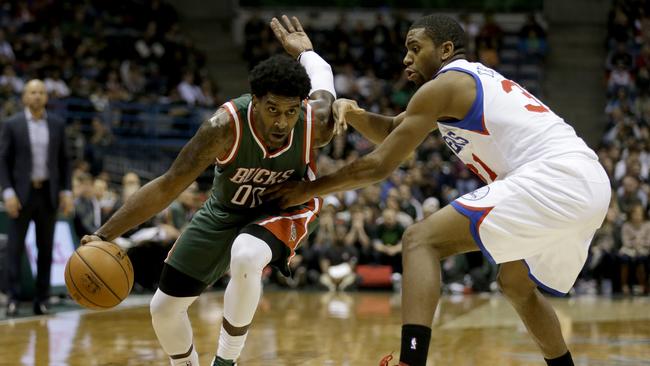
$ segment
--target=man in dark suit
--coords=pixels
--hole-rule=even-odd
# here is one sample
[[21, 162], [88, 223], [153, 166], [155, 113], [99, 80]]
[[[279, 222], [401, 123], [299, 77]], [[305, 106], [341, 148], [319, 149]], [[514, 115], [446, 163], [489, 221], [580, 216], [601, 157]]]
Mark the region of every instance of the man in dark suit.
[[57, 209], [60, 204], [64, 215], [68, 215], [73, 207], [71, 190], [71, 173], [65, 145], [65, 125], [63, 120], [47, 113], [45, 109], [48, 99], [43, 81], [33, 79], [25, 85], [22, 98], [25, 110], [4, 121], [0, 134], [0, 187], [9, 219], [7, 251], [8, 291], [7, 316], [12, 317], [18, 314], [18, 298], [21, 282], [20, 276], [21, 260], [24, 252], [26, 235], [30, 221], [34, 220], [38, 253], [37, 264], [36, 293], [34, 300], [34, 313], [39, 315], [48, 313], [47, 302], [49, 295], [54, 230], [57, 216]]

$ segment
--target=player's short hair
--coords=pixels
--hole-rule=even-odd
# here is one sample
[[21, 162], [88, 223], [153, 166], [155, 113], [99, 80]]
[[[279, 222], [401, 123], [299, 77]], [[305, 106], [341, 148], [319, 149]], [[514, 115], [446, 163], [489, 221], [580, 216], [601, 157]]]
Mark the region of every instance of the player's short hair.
[[467, 35], [459, 23], [449, 16], [436, 14], [431, 14], [422, 17], [417, 20], [411, 25], [410, 29], [423, 28], [428, 37], [432, 39], [434, 45], [438, 46], [447, 41], [451, 41], [454, 45], [456, 52], [464, 52], [467, 41]]
[[258, 97], [262, 97], [268, 93], [289, 97], [297, 96], [302, 100], [308, 97], [311, 86], [310, 79], [305, 69], [299, 62], [284, 55], [275, 55], [261, 62], [254, 67], [249, 75], [249, 81], [252, 94]]

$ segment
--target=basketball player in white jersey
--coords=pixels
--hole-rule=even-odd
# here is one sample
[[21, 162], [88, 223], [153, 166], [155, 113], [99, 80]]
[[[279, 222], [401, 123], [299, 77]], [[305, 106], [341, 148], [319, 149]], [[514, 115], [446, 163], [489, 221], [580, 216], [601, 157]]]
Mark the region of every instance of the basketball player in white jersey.
[[[447, 16], [431, 15], [417, 20], [407, 33], [405, 64], [408, 78], [420, 86], [410, 101], [405, 112], [393, 118], [362, 111], [352, 100], [338, 100], [333, 107], [336, 118], [347, 122], [379, 145], [374, 151], [333, 173], [311, 182], [294, 182], [275, 189], [269, 193], [285, 207], [301, 203], [312, 197], [362, 187], [384, 179], [433, 131], [438, 128], [447, 146], [488, 185], [461, 197], [428, 218], [409, 227], [403, 237], [403, 280], [401, 366], [425, 366], [433, 317], [440, 295], [440, 260], [453, 255], [481, 250], [490, 261], [500, 264], [498, 283], [503, 293], [518, 313], [549, 365], [574, 365], [563, 338], [556, 314], [538, 288], [557, 294], [565, 294], [570, 290], [587, 257], [588, 247], [595, 231], [602, 224], [610, 199], [609, 181], [595, 154], [575, 133], [572, 127], [519, 85], [480, 63], [470, 63], [465, 58], [465, 33], [457, 22]], [[387, 365], [392, 356], [386, 356], [380, 364]]]

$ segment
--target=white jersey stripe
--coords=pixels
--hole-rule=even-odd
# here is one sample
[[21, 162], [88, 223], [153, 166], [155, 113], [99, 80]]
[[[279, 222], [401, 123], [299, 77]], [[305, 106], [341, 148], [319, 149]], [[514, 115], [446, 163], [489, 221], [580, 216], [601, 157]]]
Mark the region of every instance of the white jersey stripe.
[[220, 165], [224, 165], [229, 163], [233, 159], [237, 152], [241, 141], [241, 122], [238, 115], [237, 111], [232, 102], [226, 102], [223, 106], [231, 115], [235, 125], [235, 141], [232, 148], [230, 152], [224, 160], [220, 160], [219, 158], [216, 158], [217, 163]]

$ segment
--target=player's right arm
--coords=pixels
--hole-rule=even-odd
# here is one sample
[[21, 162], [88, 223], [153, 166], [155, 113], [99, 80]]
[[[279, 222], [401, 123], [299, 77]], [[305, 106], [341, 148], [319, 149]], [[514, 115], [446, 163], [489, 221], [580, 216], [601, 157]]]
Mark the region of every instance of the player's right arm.
[[332, 109], [337, 128], [347, 128], [347, 124], [350, 124], [366, 138], [375, 144], [379, 144], [401, 123], [405, 115], [405, 111], [394, 117], [371, 113], [359, 107], [356, 101], [339, 97], [333, 104]]
[[111, 240], [119, 236], [128, 230], [144, 222], [171, 204], [173, 200], [191, 184], [209, 166], [214, 163], [217, 157], [222, 157], [229, 153], [235, 141], [232, 125], [234, 122], [229, 112], [223, 106], [208, 120], [203, 123], [197, 132], [183, 148], [167, 172], [143, 186], [128, 199], [120, 209], [93, 235], [86, 236], [81, 240], [82, 244], [92, 241], [104, 239]]

